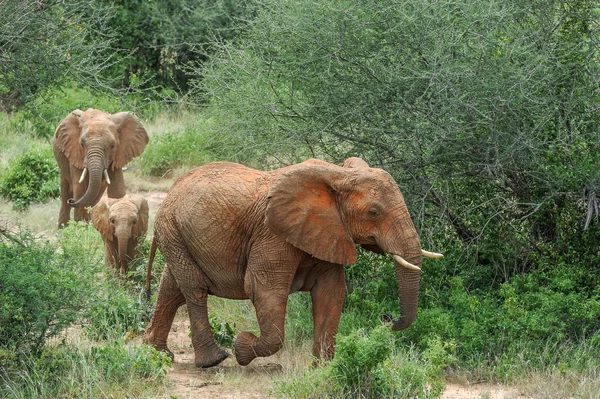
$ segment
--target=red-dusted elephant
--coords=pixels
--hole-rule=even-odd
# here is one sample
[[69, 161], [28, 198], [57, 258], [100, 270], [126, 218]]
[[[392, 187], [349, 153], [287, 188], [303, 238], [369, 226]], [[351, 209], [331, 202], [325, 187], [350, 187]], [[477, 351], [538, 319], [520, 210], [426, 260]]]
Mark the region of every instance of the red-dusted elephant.
[[239, 365], [248, 365], [255, 357], [272, 355], [282, 347], [284, 339], [284, 323], [288, 294], [298, 291], [310, 291], [313, 305], [314, 333], [313, 354], [318, 357], [331, 358], [334, 354], [334, 339], [341, 315], [345, 292], [344, 265], [351, 265], [357, 261], [356, 245], [395, 257], [402, 316], [393, 320], [393, 330], [405, 329], [414, 321], [417, 311], [422, 256], [442, 256], [423, 251], [402, 195], [393, 178], [384, 170], [370, 167], [360, 158], [349, 158], [342, 168], [316, 159], [272, 171], [258, 171], [235, 163], [213, 163], [191, 170], [176, 181], [156, 214], [151, 259], [158, 245], [167, 263], [160, 284], [155, 312], [143, 339], [158, 349], [167, 351], [167, 337], [177, 308], [186, 302], [190, 318], [196, 366], [203, 367], [218, 365], [228, 354], [215, 343], [208, 319], [207, 294], [236, 299], [250, 299], [255, 307], [260, 330], [259, 338], [250, 332], [240, 332], [235, 343], [235, 355]]
[[71, 207], [75, 208], [74, 217], [75, 221], [84, 220], [89, 221], [90, 216], [86, 208], [96, 205], [108, 186], [107, 195], [111, 198], [122, 198], [125, 194], [125, 185], [122, 168], [135, 157], [143, 152], [149, 140], [148, 135], [136, 116], [128, 112], [111, 114], [95, 109], [89, 109], [84, 112], [80, 110], [73, 111], [61, 122], [54, 133], [53, 150], [60, 169], [60, 187], [61, 205], [58, 221], [58, 228], [64, 227], [70, 219]]

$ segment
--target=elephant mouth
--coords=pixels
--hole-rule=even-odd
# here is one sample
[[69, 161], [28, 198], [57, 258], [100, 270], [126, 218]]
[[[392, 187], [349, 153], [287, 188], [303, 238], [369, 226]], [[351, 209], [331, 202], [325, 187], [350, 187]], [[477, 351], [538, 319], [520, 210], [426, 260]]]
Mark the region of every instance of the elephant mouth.
[[[399, 264], [404, 267], [408, 269], [417, 271], [421, 271], [421, 268], [407, 261], [399, 255], [397, 254], [392, 254], [393, 259]], [[424, 250], [421, 250], [423, 256], [429, 258], [442, 258], [444, 254], [432, 252]]]

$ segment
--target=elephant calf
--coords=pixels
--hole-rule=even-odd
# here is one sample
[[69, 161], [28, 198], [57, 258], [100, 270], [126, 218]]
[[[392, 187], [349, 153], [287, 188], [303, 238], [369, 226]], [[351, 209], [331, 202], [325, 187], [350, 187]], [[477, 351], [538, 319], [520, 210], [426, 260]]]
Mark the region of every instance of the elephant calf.
[[148, 227], [149, 206], [146, 199], [139, 195], [125, 196], [118, 199], [102, 197], [92, 210], [92, 224], [101, 233], [105, 247], [105, 256], [106, 264], [112, 266], [124, 276], [128, 273], [128, 264], [138, 255], [137, 250], [138, 240], [146, 234]]
[[400, 291], [401, 317], [392, 320], [392, 329], [399, 330], [409, 327], [416, 317], [422, 256], [437, 257], [442, 255], [423, 251], [402, 195], [393, 178], [384, 170], [370, 167], [360, 158], [349, 158], [342, 167], [315, 159], [272, 171], [259, 171], [234, 163], [213, 163], [191, 170], [176, 181], [156, 214], [150, 260], [158, 247], [167, 261], [160, 284], [155, 312], [143, 340], [158, 349], [167, 351], [167, 337], [178, 306], [186, 303], [190, 319], [196, 366], [204, 367], [216, 366], [229, 355], [214, 342], [208, 317], [207, 298], [209, 294], [232, 299], [250, 299], [254, 305], [260, 329], [260, 337], [244, 330], [236, 337], [235, 355], [239, 365], [248, 365], [255, 357], [272, 355], [282, 347], [284, 339], [284, 324], [288, 294], [298, 291], [311, 291], [314, 328], [313, 354], [318, 357], [332, 358], [345, 294], [344, 265], [354, 264], [357, 259], [357, 245], [380, 254], [393, 256]]

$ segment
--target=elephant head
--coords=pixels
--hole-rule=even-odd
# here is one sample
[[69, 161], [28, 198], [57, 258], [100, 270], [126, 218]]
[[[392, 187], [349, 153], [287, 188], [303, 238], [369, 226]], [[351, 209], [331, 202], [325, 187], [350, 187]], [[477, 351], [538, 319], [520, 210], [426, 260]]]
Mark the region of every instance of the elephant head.
[[402, 194], [392, 176], [381, 169], [371, 168], [360, 158], [349, 158], [342, 167], [309, 164], [290, 169], [279, 176], [269, 191], [269, 201], [267, 206], [266, 225], [275, 234], [283, 238], [296, 247], [320, 259], [334, 263], [348, 265], [354, 264], [357, 259], [356, 244], [374, 252], [391, 255], [396, 263], [395, 269], [398, 282], [402, 316], [393, 320], [393, 330], [403, 330], [411, 325], [417, 313], [422, 255], [442, 256], [422, 251], [419, 238], [410, 216]]
[[102, 235], [106, 248], [107, 263], [113, 265], [122, 272], [120, 273], [126, 275], [129, 263], [135, 256], [135, 249], [138, 239], [146, 234], [148, 227], [148, 219], [149, 207], [146, 199], [138, 195], [130, 196], [127, 195], [119, 199], [110, 198], [103, 196], [100, 201], [96, 204], [92, 210], [92, 222], [94, 226]]
[[149, 140], [148, 135], [136, 116], [128, 112], [123, 112], [112, 114], [90, 108], [87, 111], [75, 110], [64, 119], [56, 129], [54, 137], [54, 144], [55, 152], [61, 153], [69, 162], [71, 166], [84, 171], [81, 175], [80, 184], [88, 176], [89, 182], [85, 194], [78, 199], [71, 198], [67, 201], [73, 208], [93, 206], [105, 187], [110, 184], [109, 171], [119, 170], [135, 157], [143, 152]]

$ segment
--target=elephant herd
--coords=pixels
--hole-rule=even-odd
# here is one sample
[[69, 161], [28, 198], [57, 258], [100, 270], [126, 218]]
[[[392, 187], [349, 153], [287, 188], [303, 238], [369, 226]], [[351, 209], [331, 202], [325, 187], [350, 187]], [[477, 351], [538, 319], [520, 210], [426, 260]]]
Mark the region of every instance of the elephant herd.
[[[207, 300], [208, 294], [231, 299], [250, 299], [255, 309], [260, 331], [259, 336], [247, 331], [238, 334], [234, 349], [236, 361], [247, 366], [254, 358], [272, 355], [283, 346], [286, 308], [289, 293], [308, 290], [311, 294], [314, 329], [313, 355], [319, 358], [332, 359], [345, 293], [344, 267], [356, 263], [358, 247], [394, 258], [399, 290], [401, 316], [392, 320], [392, 330], [401, 330], [410, 326], [417, 313], [422, 256], [436, 258], [442, 255], [423, 250], [402, 194], [392, 176], [382, 169], [369, 167], [362, 159], [352, 157], [338, 165], [315, 159], [270, 171], [259, 171], [236, 163], [214, 162], [188, 171], [175, 182], [155, 215], [154, 232], [148, 264], [148, 277], [158, 247], [166, 261], [160, 283], [155, 311], [144, 336], [144, 342], [168, 353], [167, 338], [178, 307], [186, 303], [190, 320], [196, 367], [211, 367], [220, 363], [230, 355], [215, 343], [209, 322]], [[122, 169], [129, 161], [143, 152], [149, 140], [145, 129], [133, 114], [125, 112], [115, 114], [89, 109], [74, 111], [61, 122], [54, 135], [54, 151], [61, 173], [61, 205], [58, 222], [60, 228], [68, 222], [73, 207], [75, 220], [90, 220], [103, 237], [107, 262], [125, 275], [129, 263], [136, 255], [137, 240], [146, 233], [148, 226], [148, 204], [142, 196], [127, 195]]]

